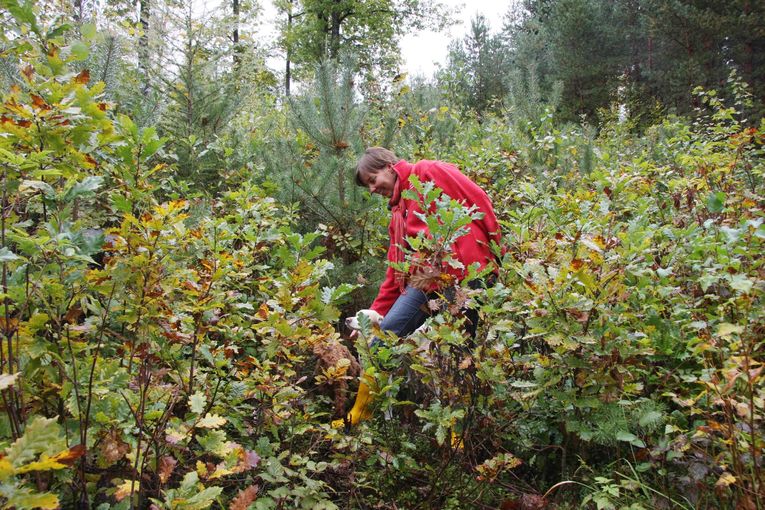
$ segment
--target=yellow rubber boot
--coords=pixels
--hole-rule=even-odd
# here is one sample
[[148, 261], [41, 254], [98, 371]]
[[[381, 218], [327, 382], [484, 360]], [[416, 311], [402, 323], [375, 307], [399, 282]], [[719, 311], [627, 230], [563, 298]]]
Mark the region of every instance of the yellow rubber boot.
[[331, 428], [343, 428], [347, 425], [354, 426], [360, 422], [368, 419], [372, 416], [372, 412], [370, 406], [372, 399], [370, 388], [371, 381], [369, 377], [364, 376], [360, 382], [357, 395], [352, 409], [348, 412], [345, 419], [339, 419], [332, 421]]

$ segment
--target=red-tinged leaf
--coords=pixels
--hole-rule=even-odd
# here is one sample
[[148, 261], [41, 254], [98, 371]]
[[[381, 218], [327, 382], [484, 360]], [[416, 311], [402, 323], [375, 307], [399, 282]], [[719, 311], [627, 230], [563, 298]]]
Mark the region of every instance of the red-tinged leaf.
[[90, 73], [88, 69], [83, 69], [75, 78], [75, 83], [84, 85], [88, 83], [90, 80]]
[[573, 259], [570, 264], [572, 269], [576, 271], [580, 269], [584, 265], [584, 261], [580, 259]]
[[69, 466], [73, 465], [76, 460], [81, 457], [86, 453], [86, 447], [81, 444], [72, 447], [68, 450], [58, 454], [50, 459], [58, 463]]
[[136, 481], [129, 480], [125, 480], [123, 483], [117, 486], [117, 490], [115, 491], [114, 496], [117, 501], [122, 501], [133, 493], [139, 491], [140, 482]]
[[101, 102], [97, 104], [97, 106], [101, 111], [105, 111], [109, 108], [108, 107], [107, 103], [103, 102]]
[[87, 163], [90, 168], [95, 168], [98, 166], [98, 162], [92, 157], [88, 154], [85, 154], [85, 159]]
[[42, 110], [50, 110], [51, 108], [44, 99], [40, 96], [34, 94], [30, 94], [30, 98], [32, 99], [32, 103], [35, 109]]
[[237, 496], [231, 501], [230, 510], [246, 510], [257, 498], [258, 493], [259, 489], [257, 485], [253, 485], [239, 492]]
[[25, 128], [31, 127], [32, 123], [30, 120], [20, 120], [15, 123], [20, 127]]
[[249, 469], [253, 469], [258, 466], [261, 459], [259, 455], [255, 452], [250, 450], [244, 450], [244, 462]]
[[160, 458], [159, 465], [159, 470], [158, 475], [160, 479], [161, 483], [165, 484], [170, 478], [178, 462], [174, 457], [170, 456], [164, 456]]

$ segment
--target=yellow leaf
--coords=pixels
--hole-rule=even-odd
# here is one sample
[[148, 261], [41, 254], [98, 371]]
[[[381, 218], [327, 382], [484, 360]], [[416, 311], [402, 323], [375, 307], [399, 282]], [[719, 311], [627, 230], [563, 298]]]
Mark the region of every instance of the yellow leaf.
[[735, 483], [737, 478], [728, 472], [724, 472], [715, 484], [716, 487], [727, 487]]
[[718, 327], [718, 335], [724, 338], [728, 338], [734, 334], [741, 334], [745, 329], [741, 326], [729, 323], [721, 323]]
[[0, 481], [4, 481], [6, 479], [11, 475], [14, 474], [14, 468], [10, 462], [7, 458], [3, 457], [0, 461]]
[[131, 495], [131, 486], [134, 492], [139, 492], [140, 483], [139, 481], [127, 480], [118, 486], [114, 496], [117, 501], [121, 501], [127, 497]]
[[209, 477], [210, 480], [220, 478], [227, 475], [234, 473], [234, 471], [225, 467], [224, 463], [220, 463], [220, 464], [216, 466], [215, 470]]
[[216, 414], [208, 414], [204, 418], [197, 423], [197, 427], [214, 429], [224, 425], [227, 421], [226, 419]]

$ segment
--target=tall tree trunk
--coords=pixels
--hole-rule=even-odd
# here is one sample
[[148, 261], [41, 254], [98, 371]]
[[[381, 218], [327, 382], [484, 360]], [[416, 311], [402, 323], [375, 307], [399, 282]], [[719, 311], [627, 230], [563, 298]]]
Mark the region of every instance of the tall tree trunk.
[[233, 31], [232, 36], [234, 48], [234, 59], [235, 67], [238, 69], [241, 63], [241, 55], [242, 49], [239, 44], [239, 29], [240, 7], [240, 0], [232, 0], [233, 14], [234, 19], [233, 22]]
[[293, 7], [294, 3], [293, 0], [288, 0], [287, 27], [286, 56], [285, 83], [285, 93], [288, 98], [290, 96], [291, 76], [291, 69], [292, 47], [291, 34], [293, 22]]
[[330, 20], [330, 40], [329, 55], [332, 60], [336, 60], [339, 54], [340, 42], [340, 26], [342, 21], [341, 14], [337, 9], [333, 8]]
[[78, 30], [83, 21], [83, 0], [74, 0], [74, 17], [76, 25]]
[[[753, 84], [754, 80], [753, 74], [754, 68], [753, 62], [754, 54], [752, 35], [752, 31], [747, 29], [744, 44], [744, 51], [743, 68], [744, 78], [748, 83]], [[744, 17], [747, 23], [748, 24], [751, 13], [751, 5], [749, 0], [745, 0], [743, 7], [743, 11]]]
[[142, 87], [142, 92], [147, 93], [150, 87], [149, 66], [149, 38], [148, 34], [149, 30], [150, 10], [150, 0], [140, 0], [140, 23], [142, 27], [142, 34], [140, 38], [139, 57], [139, 65], [142, 75], [143, 82]]

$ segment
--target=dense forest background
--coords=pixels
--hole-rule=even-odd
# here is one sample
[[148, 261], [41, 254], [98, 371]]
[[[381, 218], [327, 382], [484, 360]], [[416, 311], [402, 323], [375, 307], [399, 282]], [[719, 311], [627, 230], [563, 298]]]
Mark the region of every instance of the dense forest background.
[[[0, 229], [0, 504], [1, 508], [303, 509], [545, 509], [765, 508], [763, 342], [765, 338], [765, 175], [765, 3], [748, 0], [526, 0], [513, 4], [497, 32], [480, 16], [449, 49], [448, 60], [431, 79], [402, 74], [398, 42], [406, 32], [450, 27], [448, 8], [421, 0], [274, 0], [279, 22], [275, 41], [260, 36], [261, 5], [249, 0], [232, 0], [204, 12], [188, 0], [0, 1], [0, 170], [2, 174]], [[384, 201], [353, 184], [354, 163], [365, 146], [385, 145], [407, 160], [440, 159], [456, 163], [491, 195], [504, 232], [499, 282], [487, 290], [458, 289], [457, 302], [431, 320], [428, 331], [368, 349], [369, 323], [354, 344], [340, 319], [368, 305], [385, 269], [388, 213]], [[362, 370], [375, 389], [373, 418], [347, 431], [329, 427], [349, 407]], [[427, 255], [447, 248], [467, 216], [456, 204], [445, 204], [432, 218], [433, 238], [418, 244]], [[478, 308], [482, 321], [474, 342], [462, 334], [461, 306]]]

